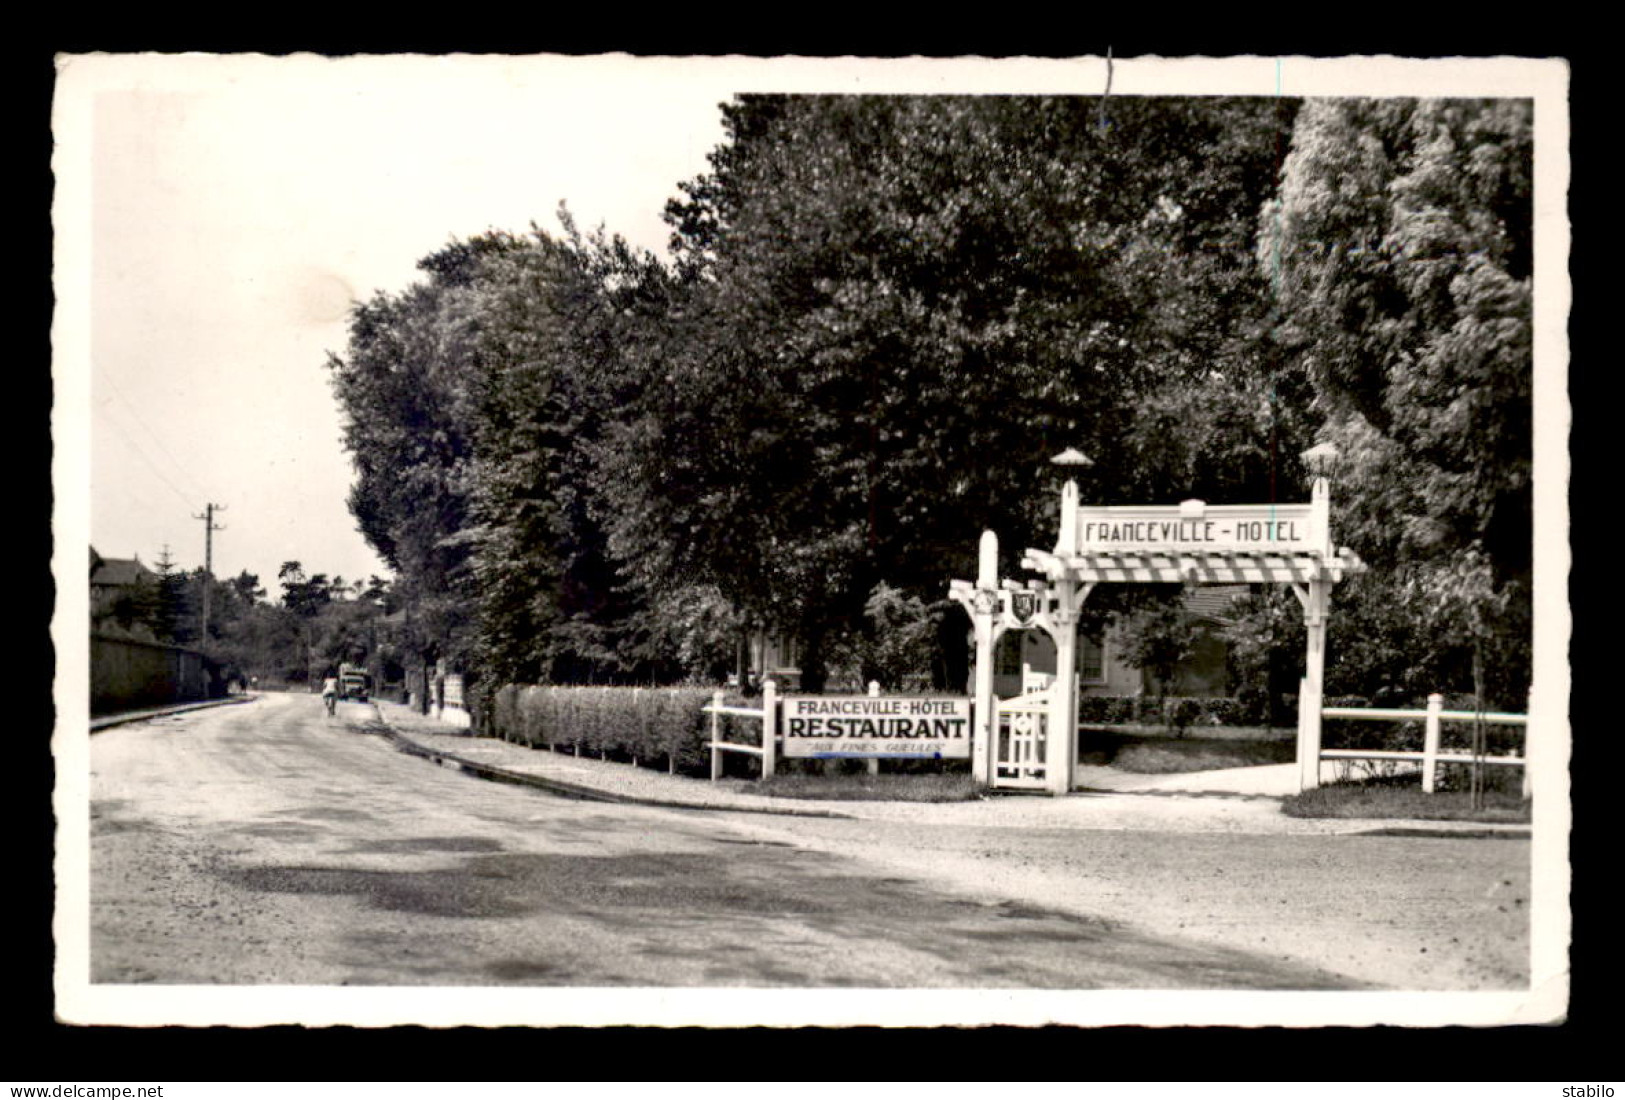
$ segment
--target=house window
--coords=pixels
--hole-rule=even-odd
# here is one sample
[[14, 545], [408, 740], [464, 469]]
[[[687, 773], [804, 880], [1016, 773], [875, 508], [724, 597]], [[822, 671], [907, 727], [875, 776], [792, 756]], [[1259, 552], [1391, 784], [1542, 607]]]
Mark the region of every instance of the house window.
[[1077, 640], [1078, 648], [1077, 668], [1080, 682], [1087, 684], [1105, 684], [1104, 655], [1103, 642], [1080, 635]]

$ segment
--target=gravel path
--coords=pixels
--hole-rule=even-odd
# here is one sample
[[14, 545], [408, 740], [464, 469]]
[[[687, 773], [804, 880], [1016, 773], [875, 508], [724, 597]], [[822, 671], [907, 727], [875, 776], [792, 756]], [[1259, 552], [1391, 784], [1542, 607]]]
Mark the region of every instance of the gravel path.
[[[515, 785], [481, 783], [394, 751], [378, 736], [371, 709], [346, 703], [330, 718], [313, 698], [283, 695], [245, 706], [154, 719], [97, 737], [91, 762], [92, 895], [88, 977], [106, 986], [670, 987], [813, 989], [1349, 991], [1368, 984], [1268, 951], [1159, 935], [1015, 893], [976, 894], [927, 867], [877, 868], [841, 833], [762, 834], [758, 826], [837, 826], [872, 835], [875, 822], [574, 802]], [[897, 835], [888, 848], [930, 850]]]
[[[1511, 990], [1529, 985], [1531, 856], [1527, 830], [1467, 823], [1298, 819], [1281, 814], [1278, 797], [1242, 792], [1255, 777], [1229, 776], [1232, 790], [1208, 795], [1158, 788], [1155, 776], [1139, 790], [1078, 792], [1066, 797], [1004, 796], [954, 804], [770, 799], [750, 792], [750, 781], [711, 782], [478, 738], [388, 703], [379, 713], [402, 737], [435, 753], [629, 798], [747, 813], [730, 814], [729, 822], [783, 842], [859, 855], [884, 868], [929, 877], [985, 898], [1014, 898], [1122, 922], [1155, 934], [1261, 952], [1394, 990]], [[1187, 786], [1219, 785], [1227, 780], [1220, 772], [1179, 779]]]

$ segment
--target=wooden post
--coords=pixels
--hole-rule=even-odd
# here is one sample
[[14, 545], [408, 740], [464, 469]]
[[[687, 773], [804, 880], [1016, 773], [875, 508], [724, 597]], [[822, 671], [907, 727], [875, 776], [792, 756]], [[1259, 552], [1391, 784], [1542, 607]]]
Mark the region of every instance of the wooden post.
[[980, 541], [973, 621], [976, 652], [974, 675], [972, 769], [975, 782], [984, 787], [991, 783], [992, 744], [997, 731], [993, 684], [994, 670], [994, 646], [998, 636], [993, 620], [998, 608], [997, 585], [997, 536], [992, 530], [985, 530]]
[[[667, 753], [668, 761], [668, 774], [676, 775], [676, 770], [675, 766], [676, 758], [676, 754], [674, 749], [668, 749]], [[669, 697], [675, 701], [678, 694], [676, 690], [672, 689]]]
[[720, 742], [720, 709], [723, 705], [724, 693], [720, 691], [715, 691], [712, 697], [711, 722], [711, 778], [713, 782], [721, 778], [722, 767], [721, 765], [722, 751], [719, 746]]
[[1313, 789], [1319, 787], [1320, 759], [1320, 724], [1322, 700], [1319, 690], [1308, 677], [1300, 678], [1298, 706], [1298, 725], [1297, 754], [1300, 771], [1300, 791]]
[[1427, 697], [1427, 701], [1424, 736], [1422, 786], [1424, 793], [1434, 794], [1436, 787], [1437, 757], [1440, 751], [1441, 737], [1441, 713], [1443, 705], [1443, 696], [1439, 693], [1432, 693]]
[[1522, 797], [1526, 799], [1532, 798], [1533, 791], [1532, 770], [1534, 735], [1536, 729], [1535, 706], [1535, 688], [1531, 686], [1526, 707], [1525, 731], [1522, 751], [1523, 761], [1523, 770]]
[[762, 778], [772, 778], [775, 773], [777, 748], [777, 722], [778, 706], [776, 680], [769, 678], [763, 683], [762, 704]]
[[[1293, 589], [1303, 607], [1307, 637], [1306, 669], [1304, 678], [1300, 682], [1298, 756], [1300, 771], [1300, 791], [1317, 788], [1320, 784], [1320, 762], [1326, 633], [1331, 580], [1323, 573], [1311, 579], [1302, 588], [1294, 584]], [[1332, 543], [1329, 525], [1329, 480], [1324, 476], [1315, 476], [1311, 496], [1312, 516], [1309, 529], [1316, 540], [1324, 538], [1323, 553], [1330, 556]]]
[[[877, 776], [880, 770], [880, 759], [872, 757], [865, 761], [867, 774]], [[870, 698], [880, 697], [881, 692], [881, 686], [878, 681], [869, 681], [867, 693]]]
[[1064, 795], [1071, 789], [1077, 758], [1077, 679], [1075, 674], [1077, 647], [1076, 641], [1078, 617], [1074, 607], [1077, 582], [1067, 579], [1054, 582], [1056, 609], [1052, 616], [1056, 629], [1056, 674], [1052, 688], [1052, 698], [1045, 747], [1045, 778], [1051, 795]]
[[1298, 758], [1300, 769], [1300, 791], [1320, 786], [1320, 759], [1327, 609], [1329, 602], [1330, 580], [1311, 579], [1305, 588], [1293, 587], [1304, 608], [1307, 642], [1306, 673], [1300, 682], [1298, 728]]

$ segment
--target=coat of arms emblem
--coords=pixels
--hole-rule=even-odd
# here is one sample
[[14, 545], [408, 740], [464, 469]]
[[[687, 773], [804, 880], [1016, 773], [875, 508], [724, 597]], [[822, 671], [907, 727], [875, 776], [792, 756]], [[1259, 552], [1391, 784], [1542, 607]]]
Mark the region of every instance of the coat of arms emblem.
[[1011, 611], [1017, 621], [1024, 624], [1032, 619], [1038, 608], [1038, 598], [1036, 592], [1026, 591], [1020, 591], [1012, 594], [1011, 603]]

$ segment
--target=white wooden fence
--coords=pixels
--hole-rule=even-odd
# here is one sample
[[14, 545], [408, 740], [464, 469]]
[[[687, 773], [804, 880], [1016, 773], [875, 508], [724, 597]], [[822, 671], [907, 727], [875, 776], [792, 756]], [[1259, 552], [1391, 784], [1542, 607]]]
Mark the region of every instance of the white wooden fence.
[[[1437, 765], [1441, 763], [1472, 764], [1475, 760], [1484, 765], [1523, 767], [1523, 796], [1528, 797], [1531, 792], [1531, 777], [1528, 759], [1528, 714], [1488, 713], [1481, 715], [1474, 711], [1444, 710], [1442, 694], [1429, 694], [1426, 710], [1322, 707], [1322, 718], [1391, 721], [1424, 721], [1424, 742], [1422, 751], [1350, 749], [1319, 749], [1319, 760], [1358, 759], [1420, 762], [1422, 767], [1422, 789], [1433, 794], [1436, 784]], [[1476, 757], [1470, 753], [1441, 751], [1441, 729], [1444, 722], [1475, 722], [1481, 717], [1486, 724], [1519, 725], [1526, 727], [1525, 744], [1521, 755]]]
[[[723, 752], [737, 752], [758, 756], [761, 760], [761, 773], [763, 778], [773, 777], [776, 767], [778, 707], [776, 683], [769, 678], [763, 685], [760, 707], [730, 706], [724, 703], [725, 694], [720, 691], [714, 693], [710, 704], [702, 708], [702, 712], [711, 715], [711, 780], [721, 779]], [[722, 715], [756, 719], [762, 723], [761, 745], [722, 741]]]
[[[775, 774], [778, 751], [778, 689], [775, 679], [767, 679], [763, 683], [760, 707], [725, 705], [725, 692], [713, 692], [711, 703], [700, 709], [711, 716], [711, 777], [713, 781], [721, 778], [723, 753], [736, 752], [758, 756], [762, 761], [761, 778], [770, 778]], [[722, 741], [721, 718], [725, 715], [754, 719], [762, 723], [761, 745]], [[881, 695], [879, 682], [870, 681], [866, 694], [872, 698]], [[868, 759], [866, 765], [869, 774], [879, 774], [879, 759]]]

